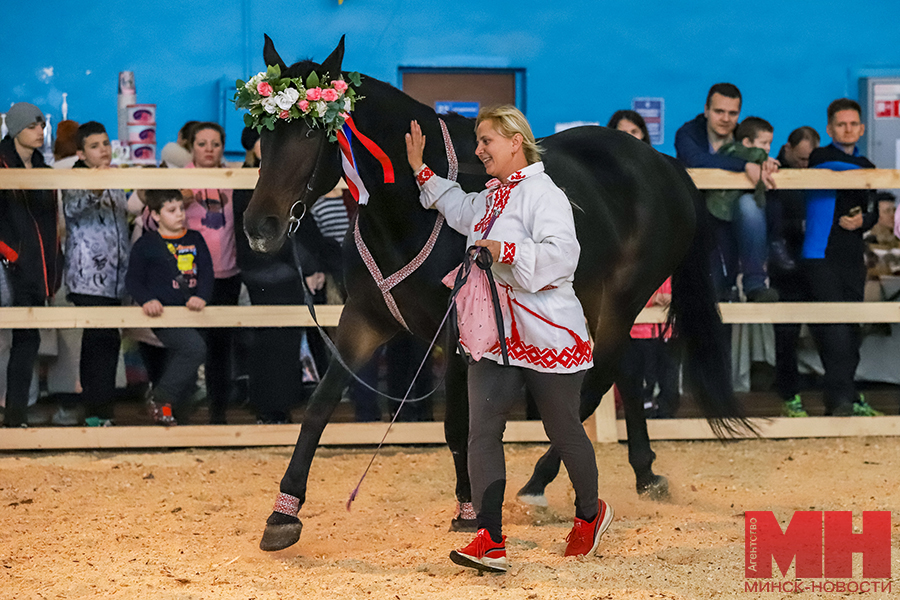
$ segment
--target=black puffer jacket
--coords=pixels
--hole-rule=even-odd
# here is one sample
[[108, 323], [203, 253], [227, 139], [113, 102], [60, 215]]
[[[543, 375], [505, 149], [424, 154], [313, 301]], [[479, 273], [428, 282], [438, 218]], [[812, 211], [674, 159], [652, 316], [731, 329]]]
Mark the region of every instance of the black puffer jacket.
[[[8, 259], [15, 258], [10, 271], [14, 294], [14, 304], [18, 306], [42, 305], [59, 289], [63, 268], [63, 262], [57, 229], [58, 211], [55, 195], [51, 190], [34, 190], [0, 189], [0, 249], [5, 245], [4, 254]], [[0, 143], [0, 168], [24, 168], [24, 164], [16, 151], [13, 139], [7, 135]], [[40, 152], [35, 151], [32, 157], [32, 167], [37, 168], [48, 168]]]

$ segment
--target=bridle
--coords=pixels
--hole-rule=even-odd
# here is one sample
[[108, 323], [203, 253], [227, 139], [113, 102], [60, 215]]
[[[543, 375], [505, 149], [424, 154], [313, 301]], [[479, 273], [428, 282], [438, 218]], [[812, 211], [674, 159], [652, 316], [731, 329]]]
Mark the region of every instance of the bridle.
[[[313, 189], [312, 185], [315, 180], [322, 162], [322, 156], [325, 154], [324, 149], [326, 138], [323, 134], [320, 142], [315, 165], [309, 180], [306, 186], [306, 190], [302, 192], [300, 198], [294, 202], [289, 210], [287, 236], [292, 238], [299, 228], [300, 221], [304, 218], [307, 212], [307, 204], [303, 201]], [[303, 211], [299, 217], [294, 216], [294, 212], [297, 205], [303, 206]], [[307, 137], [314, 131], [310, 127]]]

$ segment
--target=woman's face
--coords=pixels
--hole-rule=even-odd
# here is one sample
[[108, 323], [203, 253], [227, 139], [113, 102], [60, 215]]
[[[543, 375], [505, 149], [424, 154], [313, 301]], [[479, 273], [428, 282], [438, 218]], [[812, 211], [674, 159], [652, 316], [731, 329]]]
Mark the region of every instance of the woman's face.
[[194, 165], [201, 168], [216, 168], [221, 166], [223, 153], [223, 146], [220, 134], [214, 129], [203, 129], [196, 132], [192, 150], [192, 157]]
[[521, 135], [517, 134], [508, 139], [497, 132], [492, 120], [485, 120], [479, 124], [476, 131], [477, 141], [476, 156], [483, 162], [486, 172], [502, 181], [517, 170], [513, 165], [516, 152], [521, 151]]
[[643, 141], [643, 133], [640, 127], [628, 119], [621, 118], [616, 126], [617, 130], [627, 133], [638, 139]]

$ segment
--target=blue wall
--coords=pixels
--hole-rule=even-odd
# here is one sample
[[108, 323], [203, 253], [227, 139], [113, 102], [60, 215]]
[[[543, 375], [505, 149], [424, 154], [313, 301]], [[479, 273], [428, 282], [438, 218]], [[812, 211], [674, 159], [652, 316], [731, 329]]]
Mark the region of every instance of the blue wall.
[[555, 122], [589, 120], [605, 122], [614, 110], [630, 106], [632, 96], [665, 97], [665, 143], [661, 149], [670, 153], [676, 128], [701, 111], [707, 88], [718, 80], [736, 83], [744, 94], [744, 115], [759, 115], [775, 124], [776, 145], [796, 126], [810, 123], [824, 134], [825, 108], [834, 97], [857, 95], [857, 78], [862, 75], [900, 75], [897, 25], [900, 21], [900, 3], [895, 0], [756, 3], [726, 3], [708, 0], [677, 4], [666, 0], [553, 2], [393, 0], [313, 0], [282, 2], [239, 0], [160, 1], [146, 5], [98, 0], [38, 8], [25, 2], [7, 3], [3, 10], [4, 33], [0, 38], [0, 108], [22, 100], [34, 102], [58, 122], [63, 91], [68, 93], [69, 117], [78, 121], [99, 120], [115, 133], [117, 73], [124, 70], [135, 71], [138, 102], [158, 104], [158, 134], [161, 144], [174, 138], [183, 121], [219, 119], [219, 81], [244, 78], [262, 69], [262, 33], [269, 33], [287, 63], [303, 58], [324, 59], [344, 32], [348, 35], [344, 66], [399, 85], [398, 67], [520, 67], [526, 69], [527, 114], [538, 136], [552, 133]]

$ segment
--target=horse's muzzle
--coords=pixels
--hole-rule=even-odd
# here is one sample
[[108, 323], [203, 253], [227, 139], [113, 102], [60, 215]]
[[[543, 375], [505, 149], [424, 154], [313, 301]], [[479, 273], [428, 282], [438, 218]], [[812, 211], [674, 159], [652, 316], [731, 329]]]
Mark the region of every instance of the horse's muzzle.
[[285, 241], [286, 229], [286, 225], [282, 225], [281, 220], [275, 216], [268, 216], [258, 220], [256, 227], [250, 227], [248, 222], [245, 225], [245, 230], [251, 249], [256, 252], [267, 253], [271, 254], [278, 251]]

